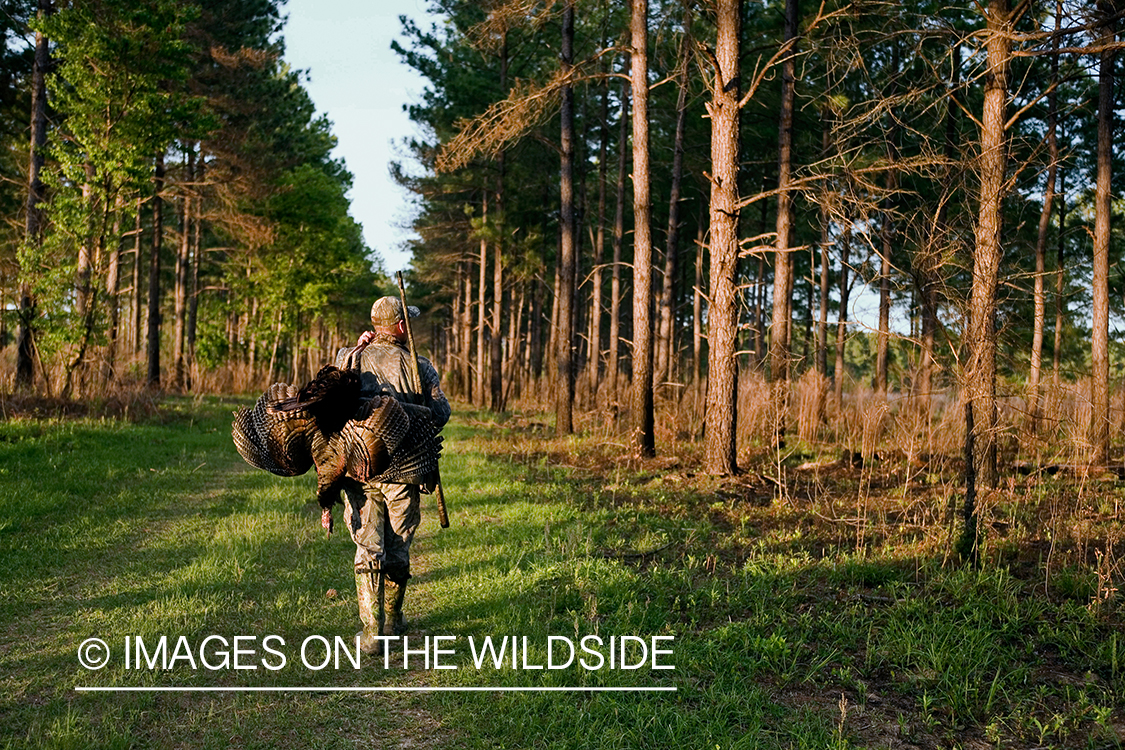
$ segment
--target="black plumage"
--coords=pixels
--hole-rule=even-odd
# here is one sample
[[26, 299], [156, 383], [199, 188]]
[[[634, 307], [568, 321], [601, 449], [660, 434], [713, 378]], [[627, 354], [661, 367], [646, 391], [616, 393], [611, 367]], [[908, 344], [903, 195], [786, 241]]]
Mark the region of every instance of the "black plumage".
[[430, 485], [436, 476], [442, 440], [427, 408], [401, 403], [389, 396], [361, 397], [359, 373], [330, 366], [323, 367], [314, 379], [300, 389], [282, 383], [271, 385], [254, 405], [237, 411], [231, 430], [236, 448], [249, 464], [281, 476], [298, 476], [317, 466], [317, 498], [322, 510], [322, 525], [331, 533], [331, 506], [339, 501], [343, 481]]

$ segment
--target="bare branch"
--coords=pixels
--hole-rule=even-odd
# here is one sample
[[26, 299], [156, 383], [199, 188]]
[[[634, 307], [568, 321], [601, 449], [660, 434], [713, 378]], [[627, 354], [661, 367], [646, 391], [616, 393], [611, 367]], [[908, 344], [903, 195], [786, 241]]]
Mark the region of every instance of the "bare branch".
[[1057, 83], [1053, 83], [1031, 101], [1014, 113], [1004, 125], [1003, 129], [1006, 131], [1012, 127], [1022, 116], [1027, 111], [1057, 88]]
[[492, 5], [486, 19], [468, 29], [465, 35], [476, 49], [493, 52], [500, 48], [504, 36], [513, 28], [525, 27], [538, 28], [558, 12], [554, 10], [555, 0], [501, 0]]
[[485, 112], [474, 118], [460, 121], [456, 124], [460, 132], [450, 141], [442, 146], [435, 162], [435, 169], [440, 172], [449, 172], [463, 167], [477, 155], [493, 156], [498, 153], [509, 143], [521, 137], [545, 119], [558, 104], [560, 94], [564, 86], [573, 85], [577, 77], [572, 70], [568, 75], [559, 70], [543, 87], [527, 81], [517, 80], [508, 97], [489, 106]]
[[[739, 109], [744, 108], [753, 97], [771, 69], [775, 66], [790, 59], [790, 53], [794, 59], [807, 53], [792, 52], [798, 39], [807, 34], [826, 20], [846, 13], [845, 8], [825, 13], [825, 4], [822, 0], [816, 16], [809, 22], [802, 35], [784, 41], [763, 67], [760, 56], [755, 64], [755, 72], [750, 85], [738, 104]], [[713, 64], [718, 69], [712, 54], [711, 57]]]
[[982, 128], [983, 126], [979, 119], [969, 110], [954, 96], [951, 93], [949, 96], [950, 100], [973, 122], [977, 125], [978, 129]]
[[1105, 51], [1113, 51], [1125, 49], [1125, 39], [1113, 42], [1079, 47], [1068, 47], [1055, 49], [1031, 49], [1012, 52], [1012, 57], [1035, 57], [1058, 54], [1097, 55]]

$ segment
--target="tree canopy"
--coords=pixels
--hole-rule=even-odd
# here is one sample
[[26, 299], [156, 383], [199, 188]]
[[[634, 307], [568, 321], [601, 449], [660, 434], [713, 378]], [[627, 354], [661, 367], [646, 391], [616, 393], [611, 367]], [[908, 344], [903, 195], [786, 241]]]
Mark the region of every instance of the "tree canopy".
[[[95, 393], [129, 375], [137, 353], [146, 346], [173, 352], [173, 387], [188, 387], [192, 378], [239, 389], [284, 369], [298, 381], [336, 345], [363, 327], [373, 288], [382, 274], [349, 210], [350, 172], [332, 153], [335, 142], [328, 119], [317, 113], [298, 72], [285, 63], [279, 2], [96, 0], [82, 3], [11, 3], [8, 51], [44, 37], [50, 56], [45, 71], [48, 110], [43, 178], [46, 224], [38, 237], [23, 237], [22, 222], [5, 228], [0, 266], [5, 312], [4, 344], [21, 325], [34, 332], [35, 388], [48, 392], [75, 387]], [[27, 197], [27, 126], [34, 65], [30, 56], [12, 53], [0, 61], [0, 81], [5, 99], [3, 135], [16, 155], [11, 171], [24, 177], [4, 182], [1, 198], [16, 216]], [[36, 302], [30, 313], [13, 305], [17, 282], [28, 284]]]

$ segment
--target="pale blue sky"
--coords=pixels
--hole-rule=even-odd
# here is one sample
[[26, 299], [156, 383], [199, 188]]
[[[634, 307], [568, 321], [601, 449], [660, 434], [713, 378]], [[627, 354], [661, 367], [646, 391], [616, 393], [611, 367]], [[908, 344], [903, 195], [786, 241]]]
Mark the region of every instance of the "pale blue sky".
[[402, 227], [411, 218], [410, 195], [394, 183], [389, 176], [389, 162], [405, 157], [400, 146], [402, 139], [416, 132], [402, 108], [403, 104], [419, 100], [425, 82], [401, 62], [390, 48], [391, 40], [400, 36], [399, 15], [406, 15], [425, 27], [433, 20], [426, 12], [426, 0], [288, 0], [284, 8], [289, 20], [284, 31], [286, 59], [292, 67], [308, 71], [311, 79], [305, 84], [319, 112], [328, 115], [339, 143], [334, 155], [344, 158], [355, 179], [351, 195], [351, 215], [362, 225], [367, 245], [383, 259], [385, 270], [392, 274], [407, 267], [410, 255], [402, 246], [412, 233]]

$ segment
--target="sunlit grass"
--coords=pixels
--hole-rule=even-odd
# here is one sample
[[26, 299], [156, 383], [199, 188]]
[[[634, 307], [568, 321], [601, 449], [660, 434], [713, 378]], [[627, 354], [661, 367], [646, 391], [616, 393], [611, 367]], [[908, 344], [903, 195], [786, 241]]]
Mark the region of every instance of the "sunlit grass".
[[[932, 546], [894, 537], [864, 546], [812, 523], [802, 505], [782, 499], [770, 501], [677, 477], [686, 469], [610, 463], [577, 465], [557, 456], [599, 451], [594, 437], [552, 440], [464, 409], [446, 431], [445, 481], [453, 526], [439, 531], [428, 497], [406, 612], [415, 636], [455, 636], [457, 670], [305, 669], [292, 648], [309, 635], [350, 637], [358, 627], [351, 561], [354, 549], [342, 528], [326, 541], [313, 498], [314, 478], [282, 479], [246, 467], [229, 444], [230, 402], [174, 400], [161, 423], [128, 424], [96, 420], [0, 423], [0, 744], [15, 747], [388, 747], [408, 738], [419, 747], [651, 748], [958, 746], [981, 739], [1007, 746], [1113, 747], [1122, 734], [1125, 646], [1116, 609], [1091, 606], [1097, 582], [1075, 567], [1072, 596], [1044, 598], [1040, 581], [1020, 579], [999, 563], [975, 570], [944, 566]], [[283, 636], [291, 662], [282, 670], [125, 669], [119, 657], [99, 672], [85, 671], [77, 663], [78, 644], [95, 635], [120, 649], [124, 636], [200, 640], [210, 635]], [[472, 668], [467, 638], [527, 637], [527, 664], [545, 664], [548, 636], [673, 636], [672, 670]], [[297, 694], [76, 694], [74, 686], [333, 686], [374, 684], [457, 686], [675, 686], [675, 693]]]

